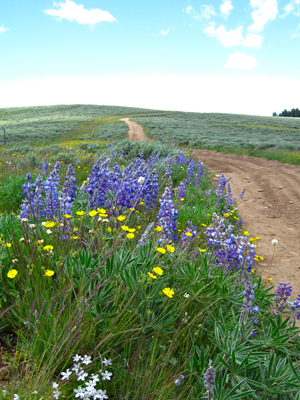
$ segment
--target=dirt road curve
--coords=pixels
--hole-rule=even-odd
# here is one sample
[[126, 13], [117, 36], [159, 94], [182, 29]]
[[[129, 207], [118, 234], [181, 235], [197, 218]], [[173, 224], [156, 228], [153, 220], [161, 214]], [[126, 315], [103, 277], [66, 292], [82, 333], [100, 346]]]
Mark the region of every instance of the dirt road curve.
[[257, 254], [264, 257], [264, 261], [259, 262], [258, 270], [263, 279], [267, 278], [273, 251], [273, 246], [270, 242], [274, 239], [278, 239], [271, 275], [273, 284], [277, 286], [280, 281], [291, 282], [294, 288], [293, 298], [297, 296], [300, 285], [300, 231], [299, 227], [300, 221], [300, 167], [258, 158], [228, 154], [224, 154], [206, 150], [196, 150], [192, 153], [205, 164], [210, 170], [215, 171], [215, 175], [223, 174], [227, 177], [232, 177], [230, 183], [235, 197], [246, 187], [244, 198], [238, 200], [240, 214], [243, 219], [243, 224], [252, 236], [259, 236]]
[[130, 121], [130, 119], [128, 118], [124, 118], [120, 120], [123, 121], [129, 126], [128, 136], [131, 141], [141, 141], [148, 140], [147, 136], [144, 133], [142, 127], [138, 124], [134, 122]]

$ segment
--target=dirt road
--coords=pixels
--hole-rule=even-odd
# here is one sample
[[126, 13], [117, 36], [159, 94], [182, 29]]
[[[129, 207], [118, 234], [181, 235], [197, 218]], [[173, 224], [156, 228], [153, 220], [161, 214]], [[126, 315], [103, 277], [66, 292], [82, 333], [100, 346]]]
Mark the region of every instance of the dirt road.
[[147, 136], [145, 135], [141, 126], [135, 122], [129, 120], [131, 119], [128, 118], [124, 118], [120, 120], [123, 121], [129, 126], [128, 136], [131, 141], [141, 141], [148, 140]]
[[249, 231], [251, 235], [260, 237], [258, 243], [257, 254], [264, 257], [258, 267], [258, 272], [262, 275], [263, 281], [267, 278], [274, 248], [271, 243], [273, 239], [278, 239], [278, 244], [275, 249], [275, 254], [271, 274], [271, 284], [278, 285], [280, 281], [291, 282], [293, 286], [293, 299], [298, 295], [300, 286], [300, 231], [299, 227], [300, 221], [300, 167], [259, 158], [218, 153], [214, 151], [202, 150], [194, 150], [193, 154], [203, 162], [206, 167], [213, 171], [215, 175], [223, 174], [227, 177], [232, 177], [230, 183], [235, 197], [246, 187], [244, 198], [238, 200], [239, 210], [245, 229]]

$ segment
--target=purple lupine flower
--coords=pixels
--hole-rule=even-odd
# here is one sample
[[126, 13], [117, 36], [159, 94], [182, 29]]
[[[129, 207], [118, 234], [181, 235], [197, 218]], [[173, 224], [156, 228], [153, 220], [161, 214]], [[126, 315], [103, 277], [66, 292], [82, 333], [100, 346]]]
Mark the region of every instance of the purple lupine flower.
[[254, 301], [255, 295], [252, 283], [249, 279], [246, 279], [245, 284], [245, 288], [243, 292], [244, 300], [243, 308], [246, 310], [252, 311], [253, 299]]
[[204, 166], [202, 162], [200, 161], [196, 164], [197, 171], [194, 182], [194, 187], [200, 186], [200, 184], [201, 180], [204, 175]]
[[204, 374], [204, 385], [207, 391], [208, 397], [209, 400], [213, 400], [211, 396], [213, 392], [214, 388], [215, 374], [213, 366], [210, 365], [209, 367]]
[[233, 226], [229, 225], [226, 229], [224, 222], [224, 218], [218, 218], [214, 212], [213, 217], [213, 222], [212, 227], [208, 227], [206, 230], [207, 245], [216, 249], [215, 251], [216, 259], [215, 263], [225, 271], [235, 272], [246, 269], [250, 272], [255, 262], [254, 258], [256, 253], [254, 245], [244, 236], [235, 236], [232, 232]]
[[194, 174], [195, 166], [195, 162], [194, 160], [190, 158], [189, 161], [188, 167], [187, 170], [188, 183], [192, 182]]
[[178, 192], [177, 199], [180, 200], [185, 198], [187, 183], [187, 179], [183, 179], [180, 183], [177, 189]]
[[69, 164], [65, 178], [65, 181], [59, 197], [60, 205], [60, 210], [62, 215], [70, 212], [72, 208], [74, 200], [75, 200], [77, 187], [76, 184], [75, 172], [71, 164]]
[[50, 173], [44, 184], [45, 194], [46, 196], [44, 201], [45, 203], [45, 211], [47, 220], [52, 221], [54, 217], [58, 215], [59, 211], [58, 191], [59, 185], [59, 180], [60, 162], [57, 161], [53, 169]]
[[20, 219], [25, 218], [34, 219], [37, 223], [44, 214], [44, 208], [42, 200], [43, 182], [41, 177], [39, 174], [35, 183], [31, 183], [32, 176], [29, 172], [24, 179], [28, 182], [22, 185], [24, 198], [21, 205]]
[[217, 197], [217, 203], [218, 207], [220, 205], [224, 195], [224, 190], [225, 192], [226, 185], [231, 178], [226, 179], [224, 175], [222, 174], [219, 178], [216, 184], [216, 188], [215, 190]]
[[47, 177], [46, 176], [48, 172], [48, 169], [49, 165], [46, 158], [45, 157], [44, 162], [41, 168], [41, 172], [43, 177]]
[[276, 296], [274, 299], [275, 307], [276, 307], [278, 311], [282, 311], [287, 303], [287, 301], [291, 294], [292, 290], [292, 286], [288, 286], [290, 285], [290, 282], [284, 283], [286, 282], [280, 282], [276, 292]]
[[230, 184], [228, 182], [227, 191], [227, 192], [225, 196], [225, 200], [227, 204], [227, 208], [228, 206], [227, 210], [225, 206], [224, 211], [225, 212], [230, 212], [230, 208], [228, 207], [232, 206], [233, 202], [232, 197], [232, 193]]
[[159, 232], [160, 239], [156, 242], [160, 243], [164, 242], [166, 243], [171, 243], [174, 238], [175, 233], [177, 229], [178, 213], [173, 202], [173, 195], [172, 191], [170, 187], [166, 187], [164, 194], [162, 195], [162, 199], [159, 200], [160, 204], [160, 207], [157, 218], [158, 220], [158, 224], [163, 230]]
[[244, 190], [239, 194], [240, 199], [243, 199], [245, 191], [246, 191], [246, 188], [242, 189]]

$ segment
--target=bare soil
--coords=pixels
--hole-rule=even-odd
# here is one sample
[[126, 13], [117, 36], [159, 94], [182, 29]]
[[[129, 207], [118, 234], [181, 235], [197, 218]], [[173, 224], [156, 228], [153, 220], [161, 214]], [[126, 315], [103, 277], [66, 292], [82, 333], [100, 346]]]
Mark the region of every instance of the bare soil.
[[128, 136], [130, 141], [141, 141], [148, 140], [147, 136], [145, 135], [141, 126], [135, 122], [129, 120], [131, 119], [128, 118], [124, 118], [120, 120], [123, 121], [129, 126]]
[[[279, 285], [280, 281], [291, 282], [294, 289], [293, 298], [297, 297], [300, 286], [300, 231], [299, 227], [300, 221], [300, 167], [266, 159], [230, 154], [224, 154], [207, 150], [194, 150], [193, 154], [207, 167], [217, 175], [223, 174], [227, 177], [232, 177], [230, 182], [234, 197], [238, 197], [238, 210], [243, 220], [243, 226], [254, 237], [260, 237], [257, 243], [257, 254], [264, 257], [257, 267], [258, 273], [262, 275], [263, 283], [267, 279], [272, 260], [274, 248], [271, 241], [277, 238], [278, 244], [275, 248], [275, 253], [270, 276], [272, 279], [271, 284]], [[246, 188], [244, 198], [240, 199], [238, 195]]]

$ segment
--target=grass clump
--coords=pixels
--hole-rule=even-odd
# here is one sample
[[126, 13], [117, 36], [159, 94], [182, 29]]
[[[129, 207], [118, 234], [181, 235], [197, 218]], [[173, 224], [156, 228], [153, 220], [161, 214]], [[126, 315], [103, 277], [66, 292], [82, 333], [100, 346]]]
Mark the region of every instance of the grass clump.
[[[6, 212], [0, 218], [1, 244], [1, 332], [16, 333], [18, 340], [15, 356], [10, 358], [11, 379], [1, 397], [10, 399], [16, 396], [25, 399], [79, 398], [104, 399], [231, 399], [294, 399], [300, 390], [299, 367], [299, 341], [294, 321], [297, 316], [282, 290], [275, 297], [255, 273], [255, 239], [242, 230], [240, 218], [234, 209], [231, 191], [226, 178], [221, 176], [214, 188], [200, 163], [175, 149], [169, 152], [159, 143], [132, 144], [132, 153], [127, 154], [128, 143], [124, 141], [98, 151], [100, 156], [95, 163], [94, 153], [82, 153], [81, 161], [73, 166], [58, 162], [34, 180], [27, 173], [23, 201], [18, 215]], [[85, 175], [81, 172], [85, 162], [93, 162], [93, 167]]]

